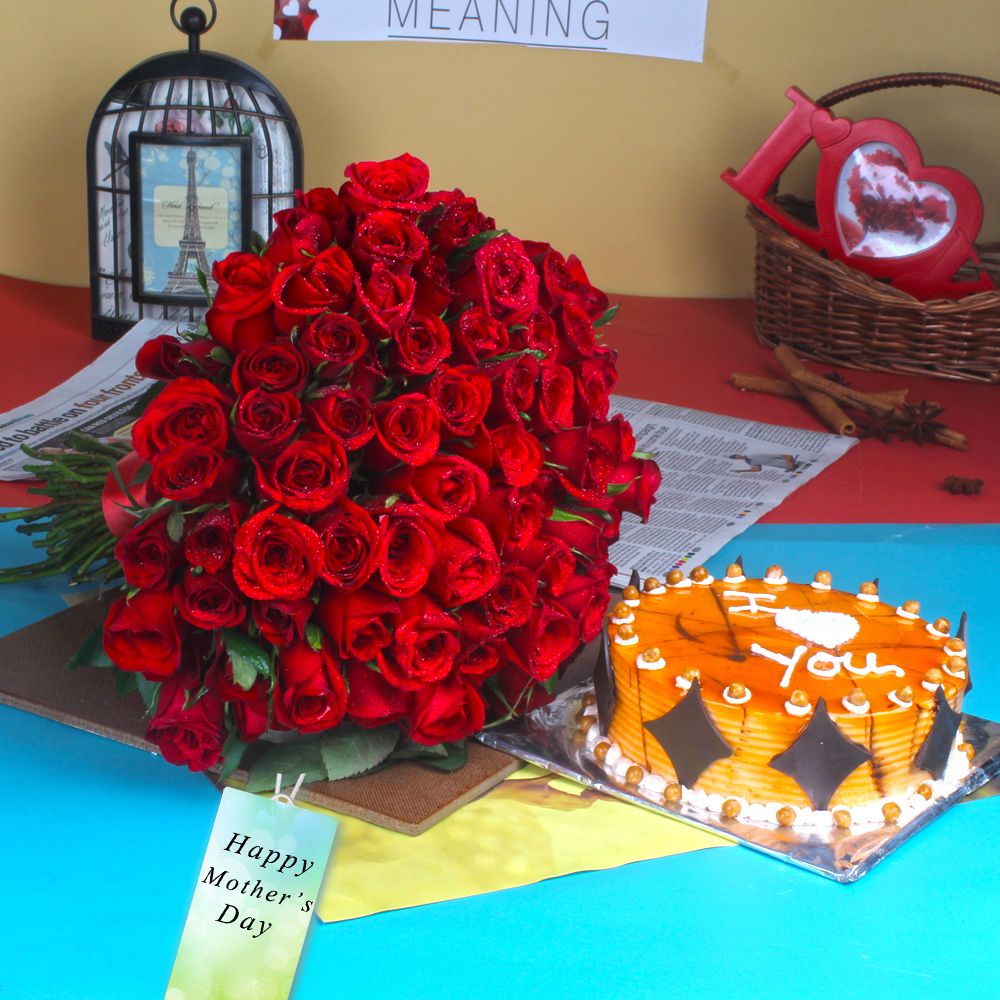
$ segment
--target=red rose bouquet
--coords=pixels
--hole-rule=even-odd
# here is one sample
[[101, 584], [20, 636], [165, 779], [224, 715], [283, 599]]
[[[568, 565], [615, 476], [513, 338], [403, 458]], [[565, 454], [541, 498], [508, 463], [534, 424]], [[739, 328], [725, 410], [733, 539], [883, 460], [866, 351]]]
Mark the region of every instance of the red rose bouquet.
[[124, 576], [123, 589], [82, 661], [111, 663], [141, 690], [151, 713], [148, 734], [168, 760], [191, 768], [236, 767], [246, 746], [265, 739], [278, 744], [258, 760], [267, 781], [269, 754], [280, 754], [284, 772], [336, 778], [376, 765], [391, 754], [455, 762], [453, 746], [486, 726], [545, 701], [561, 667], [601, 629], [613, 569], [607, 558], [624, 510], [646, 517], [660, 476], [653, 460], [637, 454], [629, 423], [608, 413], [616, 359], [594, 332], [614, 314], [577, 259], [498, 229], [461, 190], [429, 192], [427, 166], [407, 154], [390, 161], [351, 164], [341, 190], [312, 189], [275, 217], [273, 235], [256, 253], [234, 253], [213, 266], [214, 297], [200, 330], [148, 341], [136, 358], [140, 372], [163, 385], [133, 426], [131, 450], [77, 438], [75, 453], [38, 456], [52, 504], [28, 513], [26, 530], [45, 530], [50, 569], [74, 571], [76, 578]]

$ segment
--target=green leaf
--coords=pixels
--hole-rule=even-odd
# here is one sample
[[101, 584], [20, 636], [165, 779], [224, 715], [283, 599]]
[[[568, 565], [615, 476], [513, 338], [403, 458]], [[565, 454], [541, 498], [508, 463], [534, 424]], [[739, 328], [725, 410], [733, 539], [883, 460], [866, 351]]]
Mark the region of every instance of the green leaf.
[[257, 254], [258, 256], [262, 255], [266, 248], [267, 243], [263, 236], [260, 233], [253, 231], [250, 238], [250, 251]]
[[624, 493], [630, 486], [634, 480], [628, 482], [630, 483], [616, 484], [608, 484], [606, 492], [608, 496], [615, 496]]
[[89, 634], [75, 654], [66, 665], [66, 670], [73, 670], [87, 666], [105, 668], [113, 666], [112, 661], [105, 651], [103, 645], [103, 625], [100, 625]]
[[231, 365], [233, 360], [230, 354], [221, 346], [215, 346], [209, 353], [209, 357], [223, 365]]
[[585, 517], [560, 508], [555, 508], [550, 516], [549, 520], [556, 522], [572, 522], [576, 521], [593, 524], [592, 520]]
[[370, 770], [387, 759], [399, 740], [399, 730], [393, 726], [383, 726], [373, 729], [362, 729], [345, 726], [340, 726], [324, 735], [320, 747], [327, 777], [331, 780], [349, 777]]
[[183, 536], [184, 528], [184, 512], [178, 507], [173, 510], [168, 517], [166, 523], [166, 530], [169, 540], [176, 544], [180, 542]]
[[390, 756], [391, 760], [414, 760], [443, 759], [448, 756], [448, 748], [443, 744], [428, 746], [420, 745], [407, 740], [394, 750]]
[[241, 632], [235, 629], [223, 629], [223, 638], [226, 650], [232, 664], [232, 668], [234, 683], [244, 690], [249, 690], [258, 677], [271, 678], [271, 668], [269, 659], [263, 648]]
[[310, 622], [306, 625], [305, 634], [306, 638], [311, 648], [315, 651], [319, 652], [322, 648], [324, 634], [322, 628], [314, 622]]
[[620, 308], [620, 307], [617, 303], [616, 305], [609, 307], [598, 319], [593, 322], [593, 326], [596, 328], [600, 327], [609, 323], [615, 318]]
[[229, 733], [223, 745], [222, 752], [224, 763], [220, 773], [220, 781], [226, 781], [238, 767], [248, 745], [240, 739], [238, 731], [235, 727]]
[[136, 673], [131, 671], [115, 670], [115, 686], [118, 697], [124, 697], [133, 692], [138, 690], [137, 679]]
[[324, 780], [327, 776], [318, 738], [312, 737], [293, 742], [270, 745], [251, 765], [246, 786], [248, 792], [274, 791], [275, 780], [278, 773], [283, 774], [282, 783], [289, 785], [294, 784], [300, 774], [305, 774], [305, 782]]
[[147, 680], [142, 674], [135, 674], [137, 688], [147, 708], [146, 717], [151, 717], [155, 712], [160, 690], [163, 685], [159, 682], [152, 682]]
[[655, 457], [653, 453], [641, 451], [634, 451], [632, 457], [642, 459], [646, 459], [651, 460]]
[[447, 751], [447, 757], [435, 759], [426, 759], [421, 762], [427, 766], [445, 772], [452, 772], [460, 769], [465, 765], [468, 755], [467, 741], [444, 744]]
[[206, 299], [206, 304], [211, 307], [212, 304], [212, 296], [209, 289], [207, 276], [201, 268], [196, 268], [197, 278], [199, 284], [202, 289]]

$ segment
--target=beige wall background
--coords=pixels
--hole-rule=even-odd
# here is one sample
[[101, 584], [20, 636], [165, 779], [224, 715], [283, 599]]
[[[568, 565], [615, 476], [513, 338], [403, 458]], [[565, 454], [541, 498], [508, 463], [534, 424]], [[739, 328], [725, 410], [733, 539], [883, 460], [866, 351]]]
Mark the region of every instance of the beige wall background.
[[[1000, 0], [709, 0], [705, 61], [700, 64], [616, 55], [454, 44], [274, 42], [270, 27], [274, 0], [218, 0], [219, 19], [203, 46], [245, 60], [269, 77], [286, 96], [300, 121], [305, 145], [307, 185], [339, 185], [345, 163], [411, 152], [430, 163], [434, 187], [463, 187], [503, 226], [526, 238], [544, 239], [582, 258], [593, 280], [613, 292], [681, 296], [743, 296], [752, 290], [752, 242], [740, 198], [717, 178], [726, 166], [740, 167], [789, 107], [783, 90], [795, 83], [813, 98], [857, 78], [929, 68], [1000, 77]], [[85, 142], [91, 115], [119, 74], [150, 55], [185, 44], [168, 19], [168, 0], [1, 0], [0, 101], [0, 273], [63, 284], [87, 285]], [[983, 238], [1000, 240], [1000, 98], [961, 90], [924, 90], [861, 98], [844, 107], [846, 115], [895, 117], [915, 134], [927, 162], [961, 168], [980, 186], [986, 207]]]

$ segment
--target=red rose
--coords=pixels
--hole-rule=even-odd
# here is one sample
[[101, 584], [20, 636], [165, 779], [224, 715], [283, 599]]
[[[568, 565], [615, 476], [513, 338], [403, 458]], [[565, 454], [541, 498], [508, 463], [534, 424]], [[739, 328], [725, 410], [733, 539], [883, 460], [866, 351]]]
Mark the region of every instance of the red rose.
[[488, 242], [475, 253], [475, 283], [467, 279], [460, 290], [466, 290], [493, 316], [511, 323], [518, 323], [526, 320], [538, 309], [540, 280], [534, 265], [526, 254], [523, 242], [510, 235], [501, 235]]
[[332, 246], [312, 258], [284, 268], [275, 280], [272, 295], [276, 308], [274, 316], [280, 332], [288, 333], [295, 327], [301, 328], [313, 318], [325, 312], [342, 310], [350, 301], [355, 277], [353, 264], [344, 250], [337, 246]]
[[566, 366], [547, 360], [541, 365], [535, 411], [540, 425], [545, 431], [558, 431], [572, 427], [574, 420], [575, 384], [573, 374]]
[[166, 449], [154, 457], [150, 477], [150, 487], [157, 495], [179, 502], [190, 502], [213, 503], [231, 495], [237, 484], [239, 476], [239, 463], [236, 457], [222, 455], [208, 447], [200, 445], [181, 446]]
[[565, 543], [569, 548], [581, 553], [584, 557], [593, 561], [604, 561], [607, 555], [607, 543], [604, 532], [604, 521], [596, 515], [586, 515], [580, 512], [576, 512], [579, 518], [566, 521], [547, 520], [543, 524], [540, 537], [544, 539], [554, 539]]
[[480, 683], [497, 672], [501, 665], [501, 658], [495, 642], [487, 642], [477, 646], [464, 648], [456, 660], [456, 670], [460, 673], [474, 679], [475, 683]]
[[495, 462], [499, 467], [506, 482], [513, 486], [524, 486], [532, 484], [538, 477], [546, 458], [545, 453], [537, 438], [523, 429], [519, 423], [507, 423], [493, 430], [490, 435], [495, 455]]
[[398, 601], [369, 587], [365, 587], [352, 591], [326, 591], [316, 609], [316, 618], [334, 642], [343, 658], [366, 662], [376, 660], [392, 640], [394, 631], [401, 619], [400, 605]]
[[332, 509], [320, 517], [313, 526], [320, 538], [324, 548], [324, 561], [320, 573], [323, 579], [334, 586], [346, 590], [354, 589], [365, 583], [375, 571], [378, 555], [380, 537], [379, 528], [369, 514], [361, 507], [346, 497], [342, 497], [335, 502]]
[[429, 178], [429, 170], [423, 162], [407, 153], [393, 159], [377, 162], [366, 161], [350, 164], [344, 171], [348, 180], [341, 188], [340, 197], [355, 213], [362, 214], [379, 209], [391, 209], [402, 212], [424, 212], [432, 203], [426, 195]]
[[392, 358], [395, 366], [410, 375], [425, 375], [433, 373], [451, 353], [451, 341], [447, 326], [437, 315], [414, 312], [406, 323], [396, 329], [392, 337]]
[[302, 355], [289, 340], [281, 339], [245, 349], [237, 354], [232, 367], [232, 383], [238, 394], [242, 394], [251, 389], [260, 387], [273, 392], [288, 391], [299, 394], [305, 385], [309, 372], [308, 366]]
[[398, 598], [413, 596], [423, 588], [437, 559], [440, 536], [439, 524], [430, 516], [433, 512], [416, 506], [396, 504], [381, 520], [381, 541], [378, 558], [379, 573], [382, 584], [389, 593]]
[[610, 408], [609, 394], [616, 383], [615, 352], [605, 351], [583, 361], [576, 369], [577, 392], [574, 413], [574, 423], [584, 425], [606, 419]]
[[274, 339], [277, 333], [271, 291], [277, 273], [273, 263], [253, 253], [236, 252], [213, 264], [212, 277], [218, 287], [211, 307], [206, 314], [205, 322], [213, 339], [233, 355], [244, 348]]
[[554, 696], [516, 665], [512, 663], [505, 663], [495, 675], [500, 697], [494, 696], [493, 700], [497, 714], [503, 716], [513, 709], [516, 715], [522, 715], [551, 702]]
[[304, 192], [296, 191], [296, 201], [303, 208], [311, 212], [315, 212], [323, 216], [331, 227], [336, 242], [342, 244], [349, 239], [350, 214], [338, 196], [330, 187], [317, 187]]
[[135, 450], [144, 460], [150, 461], [163, 450], [180, 445], [202, 445], [219, 453], [225, 449], [229, 434], [225, 397], [217, 387], [205, 379], [183, 377], [166, 385], [149, 405], [132, 429], [132, 443]]
[[440, 442], [440, 415], [435, 403], [422, 393], [408, 393], [377, 403], [374, 408], [374, 420], [376, 435], [379, 442], [390, 455], [410, 465], [420, 465], [430, 460], [438, 450]]
[[489, 619], [502, 631], [524, 624], [531, 616], [538, 585], [538, 580], [534, 573], [524, 565], [505, 565], [502, 570], [499, 578], [493, 589], [486, 595], [485, 602]]
[[572, 255], [567, 259], [550, 247], [542, 260], [542, 271], [545, 290], [551, 304], [555, 306], [569, 302], [582, 308], [591, 319], [597, 319], [607, 311], [609, 303], [608, 298], [603, 292], [591, 285], [582, 264], [576, 256]]
[[184, 342], [171, 334], [164, 334], [146, 341], [139, 349], [136, 356], [136, 367], [138, 372], [147, 378], [164, 381], [168, 381], [184, 376], [196, 377], [216, 372], [223, 367], [220, 362], [210, 357], [210, 353], [217, 345], [208, 337]]
[[265, 640], [275, 646], [287, 646], [296, 639], [304, 639], [306, 625], [314, 610], [313, 602], [306, 597], [294, 600], [254, 602], [252, 610], [253, 619]]
[[322, 390], [305, 405], [306, 422], [317, 431], [336, 437], [343, 441], [345, 448], [350, 451], [356, 450], [367, 444], [376, 433], [370, 404], [363, 394], [355, 390], [330, 388]]
[[427, 583], [427, 590], [446, 607], [450, 608], [477, 600], [493, 588], [499, 579], [500, 569], [499, 559], [488, 531], [481, 522], [473, 518], [461, 517], [449, 522], [438, 537], [437, 558]]
[[263, 256], [279, 267], [286, 264], [300, 262], [305, 257], [315, 257], [333, 242], [332, 230], [329, 222], [322, 214], [301, 207], [277, 211], [273, 216], [274, 228], [269, 238]]
[[269, 507], [251, 518], [240, 527], [236, 537], [233, 567], [236, 584], [245, 595], [260, 600], [292, 600], [305, 597], [310, 591], [322, 565], [323, 553], [321, 542], [314, 531], [299, 520], [275, 513], [275, 507]]
[[605, 563], [599, 563], [589, 567], [587, 572], [574, 574], [567, 582], [560, 595], [551, 602], [566, 611], [578, 625], [582, 642], [589, 642], [600, 634], [610, 597], [610, 580], [614, 570]]
[[339, 313], [325, 313], [308, 325], [300, 334], [296, 343], [310, 364], [315, 368], [324, 367], [318, 374], [322, 378], [332, 377], [338, 374], [343, 367], [356, 361], [364, 354], [369, 345], [360, 324], [352, 317]]
[[529, 623], [511, 630], [508, 636], [510, 646], [518, 658], [518, 664], [530, 675], [540, 681], [545, 681], [554, 675], [559, 666], [568, 659], [580, 644], [580, 630], [578, 624], [562, 607], [543, 601], [541, 607], [534, 608]]
[[380, 263], [395, 271], [407, 271], [428, 252], [428, 238], [405, 216], [393, 211], [375, 211], [361, 219], [356, 226], [352, 248], [355, 260], [368, 267]]
[[416, 286], [413, 278], [407, 275], [398, 275], [383, 265], [377, 263], [372, 269], [370, 277], [362, 283], [360, 276], [356, 279], [356, 310], [360, 318], [370, 320], [381, 336], [390, 334], [407, 320], [413, 308]]
[[481, 468], [458, 456], [438, 455], [425, 464], [418, 466], [404, 466], [396, 472], [383, 477], [380, 482], [383, 489], [406, 494], [412, 499], [436, 510], [449, 519], [468, 514], [489, 492], [490, 486], [488, 478]]
[[146, 730], [146, 737], [156, 744], [163, 758], [174, 765], [184, 765], [194, 772], [203, 771], [218, 763], [222, 757], [222, 748], [226, 738], [223, 703], [209, 691], [186, 708], [187, 692], [177, 681], [166, 681], [160, 690], [156, 711]]
[[423, 745], [434, 745], [462, 740], [480, 731], [485, 723], [485, 706], [474, 685], [461, 676], [452, 676], [436, 683], [424, 686], [409, 696], [406, 718], [410, 740]]
[[347, 703], [347, 689], [337, 664], [324, 644], [320, 651], [315, 650], [306, 642], [298, 641], [280, 651], [278, 655], [273, 700], [274, 718], [280, 726], [303, 733], [319, 732], [337, 726], [344, 717]]
[[372, 728], [397, 722], [402, 718], [405, 710], [405, 694], [390, 684], [376, 671], [356, 662], [350, 662], [345, 669], [349, 693], [347, 712], [352, 721], [363, 728]]
[[450, 673], [461, 647], [458, 635], [458, 623], [422, 594], [401, 602], [402, 621], [396, 628], [393, 642], [380, 662], [382, 675], [392, 684], [401, 690], [414, 691], [429, 683], [443, 679]]
[[472, 433], [485, 417], [490, 405], [492, 389], [489, 379], [474, 365], [440, 369], [432, 379], [429, 388], [429, 396], [437, 405], [443, 425], [454, 434], [466, 436]]
[[314, 513], [324, 510], [346, 493], [350, 474], [346, 449], [338, 439], [318, 434], [307, 433], [288, 444], [272, 461], [253, 460], [257, 471], [257, 482], [262, 493], [291, 510], [304, 513]]
[[571, 360], [592, 357], [597, 348], [593, 323], [585, 310], [571, 302], [563, 303], [558, 313], [558, 322], [563, 334], [560, 350], [560, 360]]
[[521, 414], [526, 413], [531, 409], [535, 398], [535, 388], [539, 373], [539, 364], [533, 355], [527, 354], [501, 362], [487, 363], [485, 367], [493, 382], [492, 404], [488, 422], [502, 422], [507, 421], [522, 422]]
[[168, 511], [138, 522], [115, 546], [115, 557], [121, 566], [126, 582], [129, 586], [146, 590], [164, 589], [169, 585], [171, 575], [180, 563], [178, 546], [169, 539], [167, 532]]
[[559, 331], [553, 318], [547, 313], [540, 310], [533, 314], [531, 318], [526, 321], [525, 329], [519, 333], [518, 346], [528, 349], [541, 351], [548, 359], [554, 359], [558, 354], [560, 347]]
[[301, 421], [302, 407], [297, 395], [287, 392], [272, 393], [262, 388], [252, 389], [237, 401], [233, 416], [234, 434], [240, 446], [252, 456], [267, 457], [280, 451], [293, 437]]
[[518, 550], [518, 557], [521, 562], [532, 570], [540, 585], [545, 586], [551, 595], [560, 595], [566, 587], [576, 568], [576, 558], [566, 542], [558, 538], [533, 539]]
[[104, 649], [108, 656], [119, 669], [139, 672], [151, 677], [167, 677], [176, 672], [181, 665], [181, 638], [174, 610], [174, 599], [168, 591], [141, 591], [129, 599], [123, 597], [114, 602], [105, 620], [103, 634]]
[[608, 481], [609, 487], [625, 485], [626, 489], [617, 493], [614, 497], [616, 505], [623, 511], [639, 515], [645, 523], [649, 518], [651, 505], [655, 502], [655, 495], [661, 483], [661, 472], [655, 461], [648, 459], [629, 458], [615, 469]]
[[458, 189], [449, 193], [442, 193], [441, 198], [442, 210], [431, 231], [431, 237], [439, 249], [448, 253], [466, 245], [471, 238], [482, 232], [495, 230], [495, 220], [485, 216], [480, 212], [475, 198], [466, 196]]
[[182, 617], [197, 628], [208, 630], [236, 627], [246, 618], [246, 602], [225, 573], [193, 573], [189, 570], [184, 575], [182, 582], [176, 585], [173, 590], [178, 610]]
[[261, 697], [253, 700], [244, 700], [233, 702], [231, 706], [232, 715], [240, 739], [245, 743], [250, 743], [259, 740], [269, 728], [269, 707], [270, 696], [268, 692]]
[[450, 273], [446, 262], [441, 255], [430, 253], [414, 267], [413, 276], [416, 282], [414, 309], [441, 316], [451, 303], [455, 293], [451, 283]]
[[230, 507], [207, 510], [188, 532], [184, 540], [184, 557], [193, 566], [200, 567], [209, 573], [216, 573], [228, 564], [232, 558], [234, 538], [237, 526], [236, 519], [237, 513]]
[[507, 326], [493, 317], [482, 307], [475, 306], [464, 311], [459, 318], [455, 339], [462, 352], [472, 362], [502, 354], [509, 350], [510, 338]]
[[489, 493], [472, 513], [484, 523], [490, 532], [498, 551], [524, 546], [534, 538], [541, 528], [543, 520], [552, 514], [552, 505], [544, 493], [532, 488], [510, 488], [497, 485]]

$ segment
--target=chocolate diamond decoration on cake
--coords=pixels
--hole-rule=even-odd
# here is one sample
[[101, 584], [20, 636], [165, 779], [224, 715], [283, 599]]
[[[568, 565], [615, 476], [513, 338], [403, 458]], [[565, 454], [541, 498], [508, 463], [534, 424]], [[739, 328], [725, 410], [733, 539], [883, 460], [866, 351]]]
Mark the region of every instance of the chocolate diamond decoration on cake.
[[826, 810], [833, 794], [846, 778], [860, 766], [871, 759], [871, 753], [864, 747], [848, 739], [830, 718], [824, 699], [820, 698], [809, 721], [789, 748], [771, 759], [769, 766], [793, 779], [806, 794], [815, 810]]
[[961, 719], [961, 714], [952, 709], [939, 685], [935, 692], [936, 713], [932, 726], [914, 761], [915, 767], [928, 771], [935, 779], [940, 780], [944, 774], [952, 749]]
[[645, 723], [645, 727], [667, 754], [681, 784], [691, 788], [704, 771], [717, 761], [731, 756], [733, 752], [720, 733], [704, 705], [701, 695], [699, 678], [695, 678], [685, 697], [672, 709], [663, 716]]
[[609, 650], [607, 629], [603, 629], [601, 648], [598, 655], [594, 673], [594, 685], [597, 702], [599, 728], [602, 735], [606, 735], [613, 715], [616, 703], [615, 683]]
[[629, 583], [629, 585], [641, 590], [641, 579], [638, 570], [634, 568], [631, 572]]

